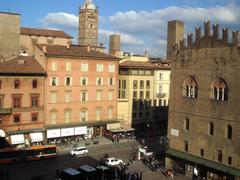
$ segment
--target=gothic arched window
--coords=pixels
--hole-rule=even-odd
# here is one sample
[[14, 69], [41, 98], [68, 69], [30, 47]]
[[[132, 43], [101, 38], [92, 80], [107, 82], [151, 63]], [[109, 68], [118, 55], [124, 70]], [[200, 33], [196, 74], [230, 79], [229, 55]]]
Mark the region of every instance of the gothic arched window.
[[228, 88], [226, 82], [222, 79], [221, 78], [214, 80], [214, 82], [212, 84], [211, 90], [212, 92], [212, 98], [217, 101], [227, 101], [228, 97]]
[[197, 98], [197, 91], [198, 89], [196, 81], [191, 77], [189, 77], [189, 78], [185, 80], [183, 85], [184, 89], [184, 93], [183, 91], [185, 97], [192, 98]]

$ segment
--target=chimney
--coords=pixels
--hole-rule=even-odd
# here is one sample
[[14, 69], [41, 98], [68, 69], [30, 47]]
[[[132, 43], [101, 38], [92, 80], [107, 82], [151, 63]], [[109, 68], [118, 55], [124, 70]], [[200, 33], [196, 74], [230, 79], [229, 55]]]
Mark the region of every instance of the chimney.
[[228, 43], [228, 28], [224, 28], [226, 29], [222, 29], [222, 36], [223, 34], [222, 38], [223, 42]]
[[238, 47], [240, 44], [240, 40], [239, 31], [234, 32], [233, 30], [232, 35], [232, 40], [233, 46]]
[[87, 46], [87, 52], [90, 52], [91, 48], [89, 43]]
[[148, 51], [145, 51], [145, 57], [148, 58], [149, 56], [149, 55]]
[[193, 38], [193, 34], [191, 33], [187, 35], [187, 43], [188, 47], [191, 47], [192, 46]]
[[219, 24], [215, 24], [217, 25], [213, 25], [213, 38], [214, 40], [218, 40], [219, 38]]
[[68, 50], [70, 48], [70, 44], [71, 43], [67, 42], [67, 46], [66, 46]]
[[210, 21], [206, 21], [208, 22], [204, 22], [204, 35], [206, 36], [210, 36]]
[[198, 42], [200, 40], [201, 36], [201, 28], [199, 27], [197, 28], [195, 28], [195, 41]]
[[47, 49], [45, 45], [43, 45], [43, 52], [46, 53], [47, 51]]

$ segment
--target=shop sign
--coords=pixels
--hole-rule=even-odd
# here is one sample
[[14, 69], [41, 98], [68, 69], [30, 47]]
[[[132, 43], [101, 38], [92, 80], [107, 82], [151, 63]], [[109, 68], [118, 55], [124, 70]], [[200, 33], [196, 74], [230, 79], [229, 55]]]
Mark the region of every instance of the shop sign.
[[30, 133], [31, 142], [42, 142], [43, 140], [43, 136], [42, 132], [38, 132], [36, 133]]
[[63, 128], [65, 129], [61, 129], [61, 137], [72, 136], [74, 135], [74, 128]]
[[179, 130], [177, 129], [171, 129], [171, 135], [174, 136], [178, 137], [179, 135]]
[[83, 135], [87, 134], [87, 126], [82, 126], [84, 127], [75, 127], [74, 130], [75, 128], [75, 133], [73, 134], [78, 135]]
[[11, 142], [13, 145], [18, 144], [24, 144], [25, 143], [24, 139], [24, 135], [23, 134], [19, 134], [17, 135], [13, 135], [9, 136], [11, 137]]
[[120, 127], [120, 123], [114, 123], [112, 124], [107, 124], [107, 130], [112, 129], [119, 129]]
[[50, 130], [47, 130], [47, 138], [55, 138], [60, 137], [60, 129], [54, 129]]
[[4, 130], [0, 129], [0, 137], [6, 137], [6, 134]]

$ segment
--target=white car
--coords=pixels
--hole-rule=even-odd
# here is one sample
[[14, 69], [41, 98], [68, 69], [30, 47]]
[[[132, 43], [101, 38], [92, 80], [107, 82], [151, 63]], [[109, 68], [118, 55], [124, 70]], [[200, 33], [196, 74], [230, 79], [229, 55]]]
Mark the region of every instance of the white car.
[[138, 151], [144, 155], [146, 156], [150, 156], [153, 155], [153, 152], [149, 152], [147, 147], [146, 146], [144, 147], [139, 147]]
[[106, 158], [104, 162], [107, 166], [114, 166], [118, 165], [123, 164], [123, 161], [121, 159], [110, 157], [111, 158]]
[[76, 155], [74, 156], [79, 155], [87, 154], [88, 153], [88, 149], [85, 147], [78, 147], [70, 151], [70, 155]]

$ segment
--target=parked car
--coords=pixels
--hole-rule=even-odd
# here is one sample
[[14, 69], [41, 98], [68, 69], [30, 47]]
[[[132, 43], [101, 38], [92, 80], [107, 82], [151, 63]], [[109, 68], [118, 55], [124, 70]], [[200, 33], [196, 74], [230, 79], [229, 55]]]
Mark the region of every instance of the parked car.
[[153, 152], [149, 152], [147, 146], [143, 146], [145, 147], [139, 147], [138, 149], [138, 153], [139, 151], [142, 155], [149, 156], [153, 155]]
[[85, 147], [76, 147], [78, 148], [74, 148], [74, 149], [70, 151], [70, 155], [76, 155], [74, 156], [79, 155], [87, 154], [88, 153], [88, 149]]
[[107, 158], [102, 159], [102, 161], [101, 162], [106, 165], [109, 166], [114, 166], [118, 165], [123, 164], [123, 161], [120, 159], [112, 157]]

